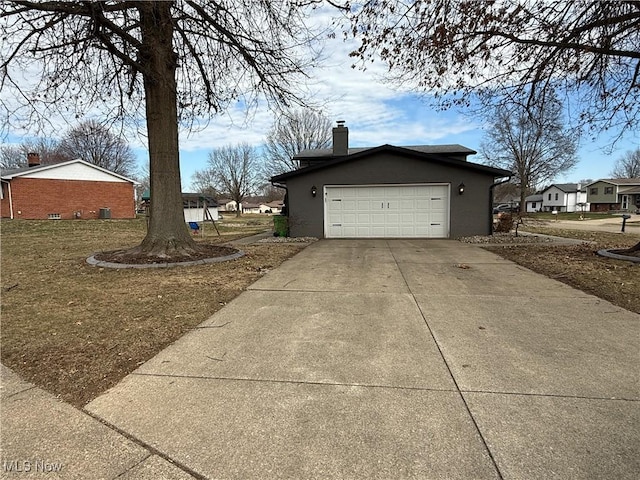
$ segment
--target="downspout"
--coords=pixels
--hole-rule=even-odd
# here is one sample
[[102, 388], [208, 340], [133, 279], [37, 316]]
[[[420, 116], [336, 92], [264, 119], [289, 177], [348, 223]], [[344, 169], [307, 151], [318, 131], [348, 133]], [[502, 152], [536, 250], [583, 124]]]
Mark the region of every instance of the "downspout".
[[509, 176], [505, 179], [494, 183], [490, 186], [489, 209], [489, 230], [493, 236], [493, 199], [494, 191], [495, 187], [508, 182], [513, 176]]
[[284, 189], [285, 191], [285, 195], [283, 205], [284, 210], [285, 209], [286, 214], [287, 218], [289, 215], [288, 194], [288, 190], [286, 184], [284, 184], [277, 182], [271, 182], [273, 186]]
[[13, 205], [12, 200], [12, 194], [11, 185], [9, 181], [6, 181], [8, 187], [8, 191], [10, 214], [10, 219], [14, 219]]

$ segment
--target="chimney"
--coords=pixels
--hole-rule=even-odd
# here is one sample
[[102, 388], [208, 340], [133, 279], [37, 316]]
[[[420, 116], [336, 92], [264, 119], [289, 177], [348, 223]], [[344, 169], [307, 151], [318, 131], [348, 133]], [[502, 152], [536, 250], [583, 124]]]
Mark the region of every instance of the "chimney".
[[36, 153], [32, 152], [27, 154], [28, 166], [29, 167], [39, 166], [40, 164], [40, 157], [39, 153]]
[[333, 156], [339, 156], [348, 155], [349, 146], [348, 141], [348, 128], [344, 126], [345, 122], [344, 120], [337, 120], [337, 127], [332, 128], [333, 138]]

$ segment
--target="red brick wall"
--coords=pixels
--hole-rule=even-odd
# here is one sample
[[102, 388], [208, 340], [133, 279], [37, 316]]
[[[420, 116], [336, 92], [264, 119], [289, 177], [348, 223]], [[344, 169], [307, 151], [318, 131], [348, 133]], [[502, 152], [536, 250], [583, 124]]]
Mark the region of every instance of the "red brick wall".
[[621, 204], [598, 203], [591, 203], [590, 206], [590, 211], [593, 212], [604, 212], [604, 213], [608, 212], [612, 210], [619, 210], [621, 206]]
[[[59, 213], [62, 219], [75, 219], [75, 212], [80, 212], [80, 219], [98, 219], [101, 208], [109, 208], [113, 219], [135, 218], [135, 211], [133, 187], [131, 183], [117, 182], [37, 179], [17, 177], [11, 180], [11, 186], [14, 218], [31, 219], [47, 219], [50, 214]], [[6, 189], [1, 207], [2, 217], [10, 217], [9, 201]]]

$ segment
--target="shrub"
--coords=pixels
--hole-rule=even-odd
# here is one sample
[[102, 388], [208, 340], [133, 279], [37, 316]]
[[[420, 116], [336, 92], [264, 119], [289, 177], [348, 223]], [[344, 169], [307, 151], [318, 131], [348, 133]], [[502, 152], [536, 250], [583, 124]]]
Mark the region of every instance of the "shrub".
[[513, 215], [509, 213], [502, 212], [497, 215], [497, 222], [494, 223], [494, 231], [497, 233], [507, 233], [511, 231], [514, 225], [514, 220]]

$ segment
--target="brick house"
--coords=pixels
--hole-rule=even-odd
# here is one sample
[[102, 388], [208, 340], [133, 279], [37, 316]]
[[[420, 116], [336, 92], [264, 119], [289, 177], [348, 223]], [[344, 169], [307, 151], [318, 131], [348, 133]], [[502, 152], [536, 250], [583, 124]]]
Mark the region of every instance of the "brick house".
[[124, 219], [136, 218], [135, 187], [138, 183], [133, 180], [79, 159], [48, 165], [40, 165], [38, 155], [29, 154], [29, 167], [1, 171], [0, 176], [0, 212], [2, 218], [43, 219], [96, 219], [101, 218]]

